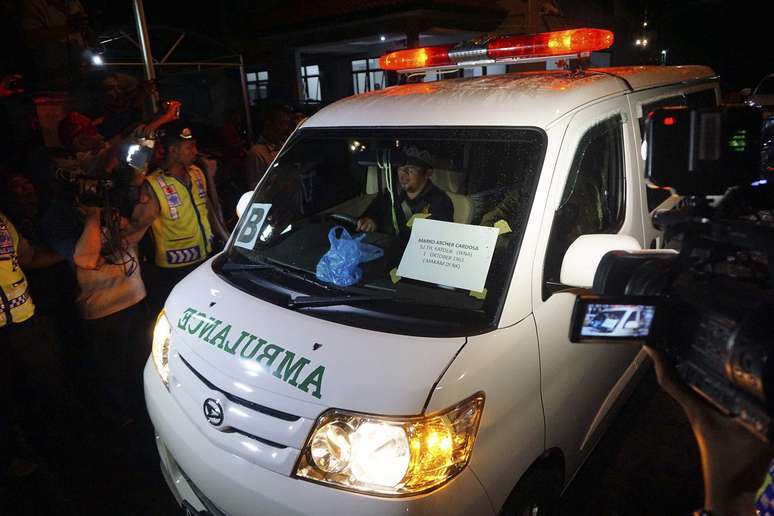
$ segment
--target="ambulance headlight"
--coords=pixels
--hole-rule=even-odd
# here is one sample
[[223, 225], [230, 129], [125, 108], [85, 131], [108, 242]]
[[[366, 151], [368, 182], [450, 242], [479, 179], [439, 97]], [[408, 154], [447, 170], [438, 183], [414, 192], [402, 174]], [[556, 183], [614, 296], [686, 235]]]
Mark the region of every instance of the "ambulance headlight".
[[169, 369], [169, 365], [168, 361], [170, 345], [171, 327], [170, 323], [163, 310], [162, 310], [157, 318], [153, 333], [152, 350], [151, 355], [156, 369], [165, 385], [168, 383]]
[[296, 477], [354, 491], [377, 495], [406, 496], [427, 491], [442, 485], [464, 469], [469, 461], [484, 404], [484, 394], [479, 393], [449, 409], [430, 416], [398, 418], [368, 415], [335, 410], [328, 411], [320, 417], [301, 455], [295, 471]]

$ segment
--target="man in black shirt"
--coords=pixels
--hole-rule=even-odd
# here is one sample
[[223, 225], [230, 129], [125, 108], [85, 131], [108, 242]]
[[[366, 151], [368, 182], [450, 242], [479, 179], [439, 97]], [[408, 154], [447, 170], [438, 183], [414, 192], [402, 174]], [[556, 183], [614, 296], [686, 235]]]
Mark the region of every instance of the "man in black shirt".
[[427, 152], [413, 154], [404, 154], [399, 158], [398, 177], [400, 191], [395, 197], [392, 206], [388, 208], [389, 199], [378, 199], [372, 203], [357, 223], [357, 231], [372, 232], [378, 230], [385, 233], [394, 231], [397, 235], [407, 231], [407, 223], [415, 214], [426, 214], [430, 219], [453, 222], [453, 203], [447, 194], [431, 182], [432, 168], [423, 155]]

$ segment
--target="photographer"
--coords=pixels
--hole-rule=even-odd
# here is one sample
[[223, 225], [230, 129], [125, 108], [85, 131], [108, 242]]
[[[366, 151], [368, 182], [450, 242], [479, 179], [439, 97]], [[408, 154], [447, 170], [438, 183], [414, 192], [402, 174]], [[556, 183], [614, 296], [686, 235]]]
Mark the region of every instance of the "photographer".
[[[94, 377], [90, 379], [99, 385], [98, 401], [103, 415], [119, 424], [128, 421], [141, 397], [141, 376], [142, 364], [149, 351], [143, 331], [147, 311], [143, 302], [147, 294], [140, 272], [136, 241], [124, 237], [120, 232], [128, 226], [128, 219], [122, 216], [118, 207], [110, 205], [110, 198], [104, 201], [94, 197], [97, 180], [82, 178], [79, 182], [79, 193], [76, 206], [59, 213], [58, 231], [48, 236], [48, 242], [56, 251], [67, 258], [75, 272], [78, 288], [76, 303], [82, 322], [85, 340], [84, 346]], [[105, 174], [111, 177], [134, 172], [119, 169], [118, 156], [112, 156], [105, 167]]]

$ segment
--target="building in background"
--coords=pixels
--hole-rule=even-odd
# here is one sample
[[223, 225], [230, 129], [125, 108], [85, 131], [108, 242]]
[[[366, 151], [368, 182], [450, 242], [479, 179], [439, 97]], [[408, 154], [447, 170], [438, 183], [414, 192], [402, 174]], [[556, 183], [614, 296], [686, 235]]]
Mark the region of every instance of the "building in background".
[[[240, 11], [240, 23], [249, 24], [253, 37], [231, 43], [244, 51], [252, 102], [275, 101], [295, 105], [321, 106], [350, 95], [374, 90], [397, 84], [397, 75], [379, 70], [378, 57], [394, 50], [424, 46], [455, 43], [488, 34], [531, 33], [587, 26], [613, 29], [619, 42], [613, 52], [592, 56], [592, 64], [596, 66], [636, 62], [640, 57], [628, 42], [642, 20], [641, 13], [633, 12], [620, 0], [558, 2], [554, 0], [502, 0], [486, 3], [475, 0], [367, 0], [358, 2], [351, 0], [334, 0], [309, 8], [310, 3], [299, 0], [289, 0], [256, 7], [245, 6], [247, 11]], [[465, 75], [488, 75], [546, 67], [557, 67], [556, 63], [529, 65], [495, 65], [446, 74], [429, 73], [418, 80], [430, 81]]]

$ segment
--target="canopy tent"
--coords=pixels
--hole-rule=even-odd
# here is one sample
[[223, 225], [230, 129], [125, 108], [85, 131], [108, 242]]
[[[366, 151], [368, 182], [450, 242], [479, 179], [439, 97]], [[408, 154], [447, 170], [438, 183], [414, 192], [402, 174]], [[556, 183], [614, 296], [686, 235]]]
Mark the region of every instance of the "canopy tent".
[[[147, 81], [157, 81], [157, 68], [178, 73], [188, 71], [198, 72], [220, 70], [233, 70], [238, 71], [241, 90], [241, 103], [244, 111], [248, 136], [253, 141], [253, 133], [250, 114], [250, 106], [243, 59], [242, 55], [233, 52], [220, 42], [201, 34], [171, 27], [155, 26], [149, 31], [145, 18], [142, 0], [133, 0], [136, 30], [118, 30], [100, 35], [95, 63], [104, 68], [143, 67]], [[155, 58], [151, 48], [164, 51], [162, 58]], [[157, 106], [153, 105], [154, 112]]]

